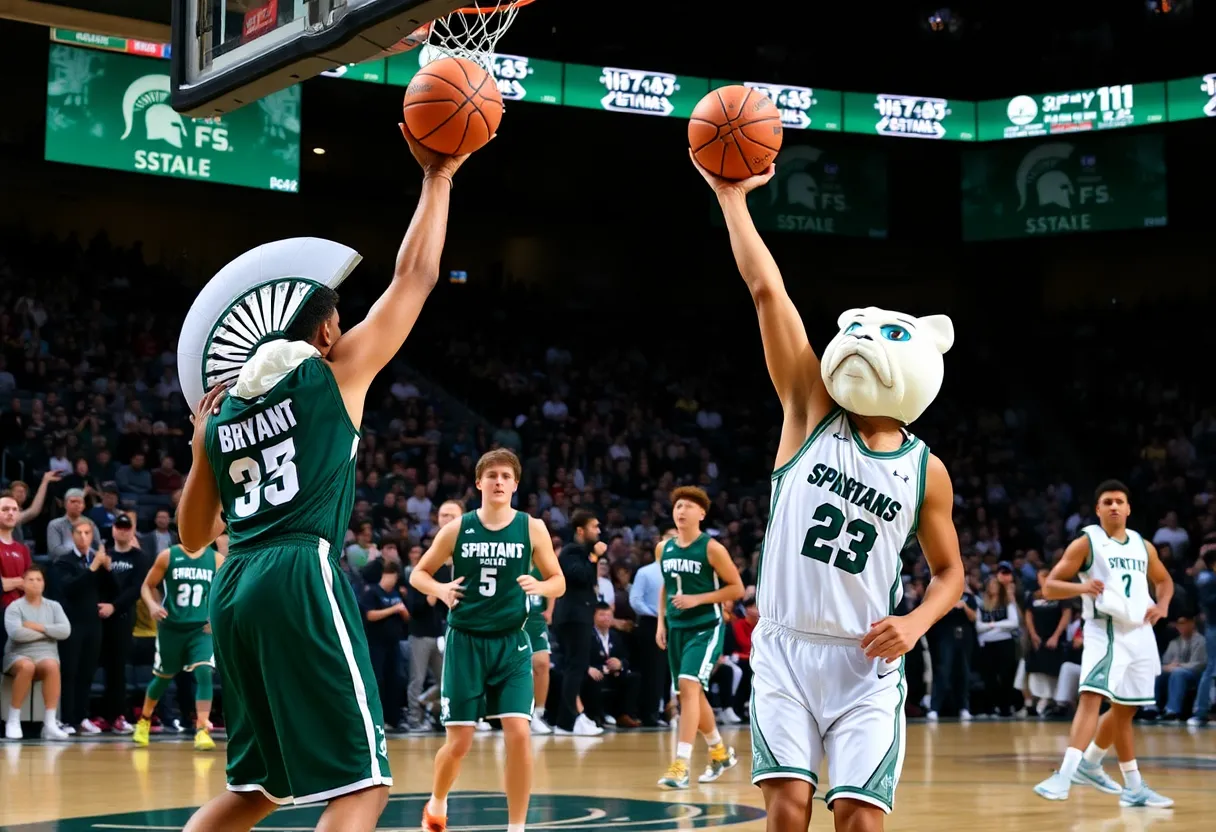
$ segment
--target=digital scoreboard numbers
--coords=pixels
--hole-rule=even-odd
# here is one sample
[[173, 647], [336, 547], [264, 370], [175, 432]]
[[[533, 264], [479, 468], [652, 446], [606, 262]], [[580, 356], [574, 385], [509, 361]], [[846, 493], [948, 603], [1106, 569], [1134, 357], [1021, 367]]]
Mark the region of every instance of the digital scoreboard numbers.
[[971, 102], [923, 96], [857, 93], [844, 93], [843, 119], [845, 132], [887, 136], [971, 141], [975, 139], [975, 105]]
[[742, 85], [757, 91], [774, 102], [781, 114], [783, 127], [790, 129], [837, 131], [842, 129], [843, 92], [771, 82], [742, 81], [712, 79], [710, 83], [712, 89], [735, 85]]
[[671, 73], [646, 70], [565, 64], [564, 103], [570, 106], [614, 112], [670, 117], [689, 118], [697, 103], [709, 92], [709, 79], [675, 75]]
[[[491, 70], [504, 101], [522, 101], [551, 104], [562, 104], [563, 65], [559, 62], [506, 54], [495, 54], [492, 59]], [[387, 82], [391, 85], [406, 87], [422, 67], [443, 57], [442, 53], [428, 45], [416, 50], [391, 56], [387, 60]]]
[[1094, 87], [1089, 89], [1033, 95], [1020, 95], [1009, 98], [979, 102], [979, 137], [981, 141], [1042, 136], [1146, 125], [1166, 120], [1166, 89], [1164, 83], [1150, 83]]
[[1076, 135], [1028, 143], [996, 143], [963, 154], [962, 208], [965, 241], [1047, 236], [1090, 231], [1105, 231], [1166, 226], [1167, 222], [1167, 184], [1163, 136], [1152, 133], [1120, 135]]
[[1170, 121], [1178, 121], [1216, 117], [1216, 71], [1200, 76], [1175, 80], [1168, 82], [1168, 115]]

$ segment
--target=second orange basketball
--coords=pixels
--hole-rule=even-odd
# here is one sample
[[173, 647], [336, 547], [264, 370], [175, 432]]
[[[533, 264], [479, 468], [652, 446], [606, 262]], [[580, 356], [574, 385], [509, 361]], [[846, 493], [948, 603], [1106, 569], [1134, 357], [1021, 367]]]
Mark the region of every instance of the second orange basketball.
[[498, 129], [503, 114], [503, 102], [495, 79], [477, 64], [464, 58], [447, 57], [428, 64], [415, 75], [406, 90], [403, 106], [404, 119], [412, 135], [426, 148], [447, 155], [459, 155], [475, 151], [485, 145]]
[[713, 174], [732, 180], [741, 180], [765, 172], [775, 159], [782, 145], [783, 129], [779, 110], [766, 96], [746, 86], [732, 85], [712, 91], [698, 103], [690, 119], [688, 131], [689, 143], [697, 162]]

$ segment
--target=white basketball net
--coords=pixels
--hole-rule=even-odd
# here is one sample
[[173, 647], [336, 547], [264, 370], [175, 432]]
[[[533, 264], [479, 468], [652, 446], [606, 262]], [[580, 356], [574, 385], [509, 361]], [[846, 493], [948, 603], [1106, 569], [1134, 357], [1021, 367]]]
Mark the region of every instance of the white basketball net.
[[492, 73], [492, 61], [498, 41], [512, 24], [520, 7], [529, 4], [532, 0], [474, 0], [464, 7], [432, 22], [426, 45], [442, 56], [459, 57], [473, 61]]

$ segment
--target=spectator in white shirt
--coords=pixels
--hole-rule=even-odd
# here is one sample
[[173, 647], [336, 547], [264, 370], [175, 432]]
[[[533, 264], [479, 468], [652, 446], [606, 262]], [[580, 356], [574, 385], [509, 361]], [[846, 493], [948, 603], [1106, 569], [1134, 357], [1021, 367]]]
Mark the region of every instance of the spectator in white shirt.
[[417, 524], [429, 519], [433, 506], [432, 502], [426, 493], [426, 487], [420, 484], [415, 486], [414, 493], [406, 502], [406, 512]]
[[562, 422], [566, 421], [568, 414], [568, 408], [560, 395], [555, 393], [543, 403], [542, 412], [544, 418], [551, 421]]
[[1170, 510], [1165, 516], [1160, 527], [1153, 536], [1152, 541], [1157, 546], [1168, 544], [1180, 559], [1184, 559], [1189, 545], [1189, 535], [1187, 531], [1179, 526], [1177, 512]]
[[[1018, 607], [1013, 597], [1012, 583], [1006, 583], [994, 576], [989, 579], [977, 613], [976, 630], [979, 647], [979, 662], [983, 678], [989, 713], [1011, 716], [1014, 711], [1013, 705], [1022, 701], [1021, 693], [1014, 690], [1013, 683], [1017, 662], [1015, 635], [1019, 627]], [[1001, 563], [1000, 570], [1008, 570], [1008, 564]]]

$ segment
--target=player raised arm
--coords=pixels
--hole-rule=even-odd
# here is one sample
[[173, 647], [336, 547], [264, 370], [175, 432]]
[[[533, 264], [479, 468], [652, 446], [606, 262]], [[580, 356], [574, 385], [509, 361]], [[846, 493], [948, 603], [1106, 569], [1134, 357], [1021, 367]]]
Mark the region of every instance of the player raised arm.
[[707, 593], [688, 595], [678, 594], [672, 598], [672, 604], [678, 609], [686, 609], [702, 605], [718, 605], [743, 598], [744, 590], [741, 577], [726, 548], [716, 540], [709, 540], [707, 547], [707, 558], [723, 585], [719, 589]]
[[453, 555], [456, 538], [460, 531], [461, 522], [448, 522], [435, 536], [430, 547], [411, 572], [409, 582], [412, 587], [424, 595], [436, 597], [451, 609], [457, 605], [463, 596], [463, 576], [447, 583], [441, 583], [434, 578], [434, 573]]
[[774, 165], [764, 174], [738, 182], [720, 178], [708, 172], [694, 158], [693, 163], [716, 194], [725, 218], [737, 266], [750, 292], [758, 314], [766, 362], [772, 382], [781, 401], [788, 421], [792, 416], [801, 423], [798, 428], [804, 433], [785, 457], [791, 456], [804, 441], [807, 421], [816, 424], [832, 407], [831, 399], [821, 380], [819, 360], [811, 346], [802, 320], [785, 288], [779, 268], [756, 229], [749, 212], [745, 197], [749, 192], [768, 183], [776, 171]]
[[566, 587], [565, 578], [556, 554], [553, 549], [551, 534], [543, 521], [536, 518], [529, 518], [529, 535], [532, 548], [533, 562], [540, 571], [544, 579], [538, 582], [530, 573], [518, 577], [517, 582], [526, 594], [545, 597], [552, 599], [564, 595]]
[[339, 338], [328, 357], [348, 411], [356, 425], [360, 424], [366, 393], [373, 379], [401, 348], [417, 319], [424, 303], [438, 280], [440, 261], [446, 235], [452, 176], [469, 156], [447, 157], [426, 149], [411, 136], [403, 123], [400, 129], [414, 156], [423, 169], [421, 196], [399, 250], [391, 283], [361, 322]]
[[1156, 603], [1148, 608], [1145, 618], [1145, 623], [1153, 625], [1163, 618], [1168, 617], [1169, 606], [1174, 592], [1174, 583], [1171, 576], [1161, 560], [1154, 544], [1148, 541], [1143, 541], [1149, 556], [1147, 571], [1147, 579], [1153, 583]]
[[140, 589], [140, 594], [153, 620], [161, 620], [167, 617], [168, 613], [161, 602], [160, 588], [162, 584], [169, 564], [170, 554], [168, 548], [159, 553], [145, 577]]
[[1060, 559], [1052, 569], [1042, 589], [1044, 598], [1055, 600], [1059, 600], [1086, 595], [1096, 598], [1100, 596], [1104, 590], [1104, 582], [1095, 578], [1082, 583], [1073, 580], [1083, 568], [1091, 553], [1091, 545], [1087, 535], [1082, 535], [1068, 545]]
[[962, 598], [965, 574], [961, 558], [957, 534], [953, 521], [954, 496], [950, 477], [943, 463], [931, 453], [927, 461], [925, 492], [918, 519], [917, 536], [931, 571], [932, 576], [921, 603], [905, 616], [889, 616], [874, 624], [861, 643], [867, 657], [894, 661], [909, 651], [928, 630], [930, 626], [942, 618]]
[[183, 488], [177, 511], [178, 529], [181, 545], [191, 551], [201, 550], [216, 540], [225, 531], [225, 524], [221, 516], [222, 507], [218, 486], [205, 448], [206, 426], [211, 417], [218, 413], [220, 405], [227, 392], [227, 386], [221, 384], [214, 387], [204, 395], [192, 420], [194, 424], [194, 433], [191, 441], [192, 463]]

